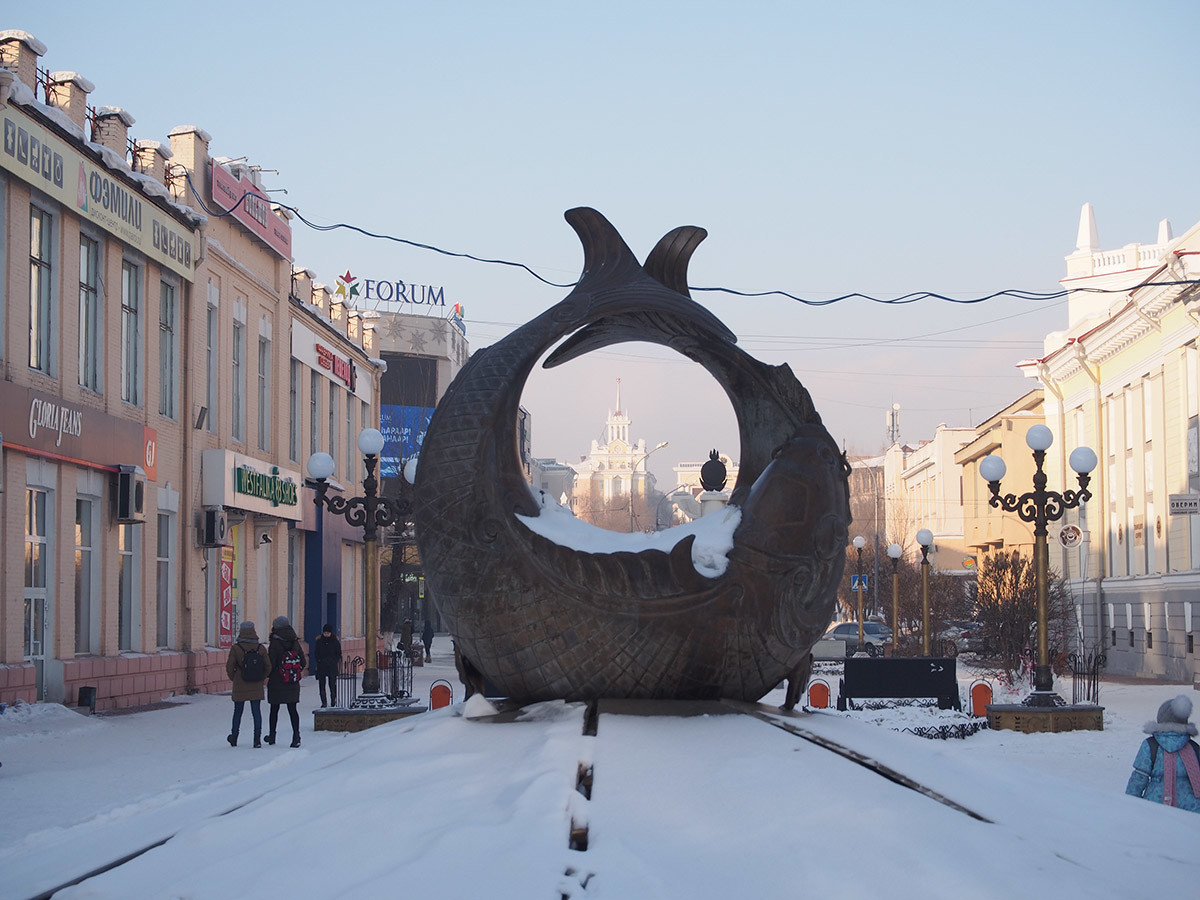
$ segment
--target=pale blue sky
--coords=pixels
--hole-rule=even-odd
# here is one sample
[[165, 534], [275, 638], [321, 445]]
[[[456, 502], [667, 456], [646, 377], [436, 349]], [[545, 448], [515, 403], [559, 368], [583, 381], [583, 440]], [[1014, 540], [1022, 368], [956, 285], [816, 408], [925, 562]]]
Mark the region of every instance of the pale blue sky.
[[[1193, 101], [1200, 5], [1192, 2], [888, 3], [254, 3], [183, 7], [131, 7], [78, 3], [15, 6], [0, 17], [0, 28], [23, 28], [47, 44], [46, 68], [78, 71], [98, 85], [91, 102], [127, 108], [138, 119], [131, 136], [161, 140], [177, 124], [198, 124], [213, 135], [212, 152], [263, 166], [276, 197], [320, 223], [342, 221], [459, 251], [523, 261], [554, 281], [577, 278], [582, 253], [561, 213], [574, 205], [594, 205], [614, 223], [640, 258], [676, 224], [701, 224], [711, 233], [692, 260], [690, 283], [752, 290], [779, 288], [815, 299], [855, 291], [891, 296], [919, 289], [970, 297], [1009, 287], [1054, 291], [1074, 242], [1081, 204], [1094, 203], [1103, 247], [1155, 241], [1157, 221], [1169, 217], [1178, 235], [1200, 218], [1200, 198], [1189, 167], [1200, 137]], [[961, 308], [934, 301], [890, 308], [855, 300], [816, 310], [783, 298], [748, 299], [697, 293], [761, 360], [789, 363], [812, 393], [830, 431], [853, 452], [874, 452], [883, 446], [885, 410], [898, 401], [904, 440], [928, 439], [937, 423], [972, 426], [1032, 387], [1012, 366], [1040, 353], [1043, 334], [1066, 326], [1065, 305], [1001, 300]], [[588, 357], [552, 377], [534, 376], [524, 398], [534, 414], [534, 453], [572, 460], [598, 437], [619, 376], [636, 435], [672, 444], [651, 460], [664, 490], [676, 460], [700, 460], [713, 445], [737, 455], [730, 406], [701, 368], [637, 344]], [[564, 296], [521, 273], [340, 233], [317, 233], [296, 225], [296, 259], [328, 283], [345, 270], [444, 286], [447, 301], [466, 303], [472, 347], [487, 345]]]

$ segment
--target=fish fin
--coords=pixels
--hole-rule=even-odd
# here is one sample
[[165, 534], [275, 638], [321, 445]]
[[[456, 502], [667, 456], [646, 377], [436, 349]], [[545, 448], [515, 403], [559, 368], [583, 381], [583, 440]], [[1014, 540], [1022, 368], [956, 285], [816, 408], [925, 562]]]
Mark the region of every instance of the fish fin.
[[633, 271], [641, 268], [638, 261], [615, 227], [597, 210], [587, 207], [578, 207], [565, 211], [564, 216], [579, 238], [584, 249], [584, 264], [582, 273], [575, 290], [590, 290], [597, 284], [617, 278], [628, 279]]
[[687, 281], [687, 267], [692, 255], [701, 242], [707, 237], [707, 230], [697, 226], [680, 226], [669, 232], [661, 238], [646, 259], [643, 268], [651, 277], [669, 289], [686, 296], [690, 297]]

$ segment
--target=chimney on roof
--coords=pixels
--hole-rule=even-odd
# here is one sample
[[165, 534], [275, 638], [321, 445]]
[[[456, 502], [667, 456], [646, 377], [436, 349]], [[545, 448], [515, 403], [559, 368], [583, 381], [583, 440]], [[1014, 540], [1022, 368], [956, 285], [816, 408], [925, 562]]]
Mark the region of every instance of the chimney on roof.
[[294, 266], [292, 270], [290, 295], [306, 303], [312, 302], [313, 282], [315, 273], [305, 268]]
[[160, 142], [151, 140], [137, 139], [134, 144], [133, 157], [135, 170], [152, 177], [165, 186], [167, 165], [172, 155], [172, 151], [167, 146]]
[[326, 314], [330, 307], [330, 293], [327, 286], [323, 284], [315, 283], [314, 282], [311, 301], [314, 307], [322, 314]]
[[37, 81], [37, 64], [40, 57], [46, 54], [47, 50], [45, 45], [27, 32], [18, 30], [0, 30], [0, 66], [12, 70], [21, 81], [32, 90], [36, 91]]
[[93, 141], [107, 148], [124, 159], [128, 151], [128, 130], [136, 121], [132, 115], [125, 110], [115, 107], [104, 106], [97, 109], [94, 114], [92, 136]]
[[47, 92], [48, 104], [62, 111], [81, 129], [85, 127], [87, 110], [87, 96], [96, 88], [92, 82], [75, 72], [54, 72], [49, 74], [49, 83]]
[[[174, 127], [168, 134], [169, 143], [174, 163], [178, 166], [182, 166], [191, 175], [196, 187], [205, 184], [204, 176], [209, 164], [209, 145], [212, 137], [199, 126], [188, 125]], [[190, 206], [201, 207], [196, 197], [189, 197], [187, 193], [188, 187], [185, 179], [180, 178], [173, 188], [176, 198]]]

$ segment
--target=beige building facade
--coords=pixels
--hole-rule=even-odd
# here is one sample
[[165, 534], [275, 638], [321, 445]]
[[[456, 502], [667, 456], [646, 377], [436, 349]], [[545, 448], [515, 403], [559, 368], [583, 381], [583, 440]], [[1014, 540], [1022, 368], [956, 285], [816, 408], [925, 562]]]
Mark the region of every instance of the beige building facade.
[[1194, 613], [1200, 614], [1200, 525], [1196, 513], [1200, 505], [1200, 290], [1200, 223], [1175, 239], [1166, 221], [1160, 224], [1155, 244], [1129, 244], [1116, 251], [1101, 250], [1091, 206], [1083, 207], [1076, 251], [1067, 258], [1068, 328], [1046, 336], [1044, 355], [1021, 365], [1045, 390], [1045, 420], [1056, 438], [1046, 458], [1050, 489], [1077, 488], [1067, 457], [1076, 446], [1087, 445], [1096, 452], [1099, 462], [1090, 486], [1092, 498], [1083, 508], [1068, 513], [1063, 522], [1078, 525], [1085, 539], [1071, 550], [1054, 543], [1051, 564], [1069, 576], [1086, 647], [1104, 647], [1110, 673], [1192, 680], [1200, 672], [1194, 645]]
[[30, 34], [0, 31], [0, 201], [3, 382], [0, 419], [3, 460], [0, 531], [4, 586], [0, 610], [0, 700], [94, 701], [97, 709], [141, 705], [179, 693], [228, 689], [223, 662], [240, 619], [253, 619], [264, 639], [274, 616], [288, 615], [303, 636], [313, 636], [324, 620], [338, 624], [351, 653], [363, 636], [361, 535], [319, 513], [304, 482], [304, 460], [317, 448], [335, 456], [339, 487], [363, 477], [354, 441], [362, 427], [379, 423], [379, 362], [373, 329], [349, 316], [339, 322], [327, 295], [293, 270], [287, 212], [270, 206], [254, 168], [209, 156], [210, 136], [194, 125], [174, 129], [166, 142], [129, 139], [134, 117], [120, 108], [90, 106], [91, 83], [73, 71], [37, 77], [45, 47]]

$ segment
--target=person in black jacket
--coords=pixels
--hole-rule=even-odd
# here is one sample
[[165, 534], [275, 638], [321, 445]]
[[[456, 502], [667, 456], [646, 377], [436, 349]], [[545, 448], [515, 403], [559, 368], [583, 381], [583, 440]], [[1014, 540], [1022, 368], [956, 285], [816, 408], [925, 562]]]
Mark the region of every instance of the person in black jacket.
[[329, 695], [329, 703], [336, 707], [336, 695], [337, 691], [336, 678], [339, 671], [341, 656], [341, 647], [339, 639], [333, 634], [332, 624], [324, 624], [321, 634], [314, 643], [315, 674], [318, 682], [322, 709], [327, 706], [326, 686], [328, 683]]
[[426, 619], [424, 623], [422, 638], [425, 650], [425, 662], [431, 662], [431, 648], [435, 633], [434, 628], [430, 620]]
[[300, 680], [306, 661], [302, 645], [287, 617], [279, 616], [273, 621], [269, 642], [269, 654], [271, 665], [271, 672], [267, 682], [267, 699], [270, 705], [269, 722], [269, 733], [263, 740], [273, 746], [276, 742], [276, 732], [279, 707], [286, 704], [293, 731], [293, 739], [290, 746], [295, 748], [300, 746], [300, 729], [297, 705], [300, 697]]

